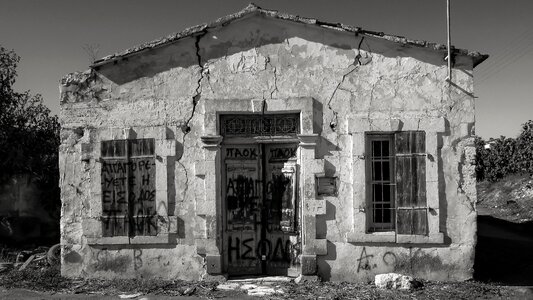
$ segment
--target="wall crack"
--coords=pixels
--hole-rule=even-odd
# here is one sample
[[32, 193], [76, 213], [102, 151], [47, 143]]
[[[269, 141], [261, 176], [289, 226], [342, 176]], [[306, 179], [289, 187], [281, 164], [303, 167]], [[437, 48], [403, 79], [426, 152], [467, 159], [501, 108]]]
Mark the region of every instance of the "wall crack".
[[369, 62], [367, 61], [361, 61], [362, 56], [361, 55], [361, 47], [364, 39], [364, 35], [359, 42], [357, 50], [357, 54], [354, 59], [354, 60], [351, 64], [347, 66], [348, 71], [342, 76], [341, 81], [337, 85], [334, 90], [327, 104], [328, 107], [332, 112], [334, 116], [332, 121], [330, 123], [330, 127], [334, 132], [338, 124], [338, 112], [334, 110], [331, 104], [338, 90], [342, 90], [340, 87], [344, 82], [347, 76], [348, 76], [359, 68], [357, 67]]
[[195, 52], [197, 59], [198, 66], [200, 67], [199, 77], [197, 81], [197, 86], [196, 86], [194, 95], [192, 97], [192, 105], [193, 103], [191, 114], [184, 124], [181, 127], [183, 132], [182, 143], [182, 152], [180, 156], [175, 161], [181, 166], [184, 171], [185, 177], [185, 182], [183, 194], [183, 201], [185, 200], [188, 190], [189, 177], [187, 169], [184, 165], [181, 160], [183, 158], [186, 147], [185, 146], [185, 142], [186, 136], [190, 133], [191, 129], [189, 125], [194, 116], [196, 111], [196, 107], [201, 97], [201, 83], [204, 78], [204, 76], [208, 76], [208, 71], [205, 67], [206, 64], [202, 65], [202, 58], [200, 54], [200, 47], [199, 45], [201, 38], [207, 34], [207, 30], [205, 30], [195, 37]]

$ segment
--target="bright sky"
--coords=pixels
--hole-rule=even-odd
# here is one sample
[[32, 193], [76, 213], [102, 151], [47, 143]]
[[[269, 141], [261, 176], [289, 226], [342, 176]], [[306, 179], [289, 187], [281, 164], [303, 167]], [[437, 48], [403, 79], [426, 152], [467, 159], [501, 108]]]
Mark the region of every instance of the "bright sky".
[[[99, 58], [125, 49], [181, 30], [187, 27], [211, 21], [244, 8], [251, 0], [196, 0], [192, 1], [84, 0], [0, 0], [0, 43], [3, 47], [14, 50], [22, 57], [18, 70], [19, 75], [16, 88], [42, 94], [46, 105], [56, 114], [59, 110], [59, 98], [58, 83], [61, 77], [70, 72], [86, 70], [91, 62], [90, 58], [83, 48], [85, 44], [100, 45]], [[490, 58], [475, 69], [476, 121], [476, 132], [484, 138], [504, 136], [513, 137], [520, 133], [521, 124], [533, 118], [533, 0], [451, 0], [452, 13], [452, 44], [458, 47], [489, 54]], [[324, 21], [344, 23], [376, 31], [444, 44], [446, 40], [446, 0], [371, 0], [319, 1], [255, 0], [258, 6], [298, 15], [317, 18]]]

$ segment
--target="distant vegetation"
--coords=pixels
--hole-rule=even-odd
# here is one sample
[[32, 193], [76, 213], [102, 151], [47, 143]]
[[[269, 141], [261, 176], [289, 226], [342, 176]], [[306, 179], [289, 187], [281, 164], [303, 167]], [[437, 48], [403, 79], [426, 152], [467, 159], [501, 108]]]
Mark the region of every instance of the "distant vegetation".
[[504, 135], [497, 139], [491, 138], [487, 141], [477, 136], [475, 142], [476, 148], [476, 174], [478, 182], [486, 180], [492, 182], [498, 181], [508, 175], [513, 174], [533, 174], [533, 120], [530, 120], [522, 125], [522, 130], [520, 134], [517, 138], [506, 138]]

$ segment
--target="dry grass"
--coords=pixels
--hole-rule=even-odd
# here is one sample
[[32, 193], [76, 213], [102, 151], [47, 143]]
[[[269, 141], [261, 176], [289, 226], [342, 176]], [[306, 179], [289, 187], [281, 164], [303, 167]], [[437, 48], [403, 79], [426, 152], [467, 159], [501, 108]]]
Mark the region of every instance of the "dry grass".
[[[34, 266], [22, 271], [14, 270], [0, 274], [0, 286], [7, 289], [18, 288], [65, 294], [87, 294], [116, 295], [124, 293], [130, 294], [140, 292], [144, 294], [175, 296], [182, 295], [193, 295], [206, 298], [213, 298], [242, 296], [246, 293], [240, 290], [232, 291], [220, 291], [215, 288], [219, 284], [215, 282], [193, 282], [176, 280], [172, 281], [151, 279], [129, 279], [101, 280], [97, 279], [75, 280], [62, 277], [59, 272], [58, 266], [48, 267]], [[338, 283], [328, 282], [310, 282], [298, 285], [293, 283], [276, 283], [285, 293], [274, 296], [267, 296], [268, 299], [501, 299], [511, 299], [522, 298], [516, 290], [506, 287], [471, 281], [458, 283], [424, 282], [423, 287], [412, 291], [380, 290], [371, 284]]]

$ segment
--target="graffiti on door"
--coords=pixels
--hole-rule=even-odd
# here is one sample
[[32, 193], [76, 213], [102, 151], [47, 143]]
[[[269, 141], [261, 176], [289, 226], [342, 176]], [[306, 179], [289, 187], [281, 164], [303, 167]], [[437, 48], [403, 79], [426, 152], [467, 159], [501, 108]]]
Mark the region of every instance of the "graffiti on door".
[[291, 145], [274, 147], [265, 145], [250, 147], [228, 147], [224, 149], [225, 175], [226, 231], [225, 243], [227, 264], [233, 273], [258, 273], [270, 270], [285, 270], [297, 264], [297, 258], [300, 251], [296, 225], [296, 162], [297, 146]]

